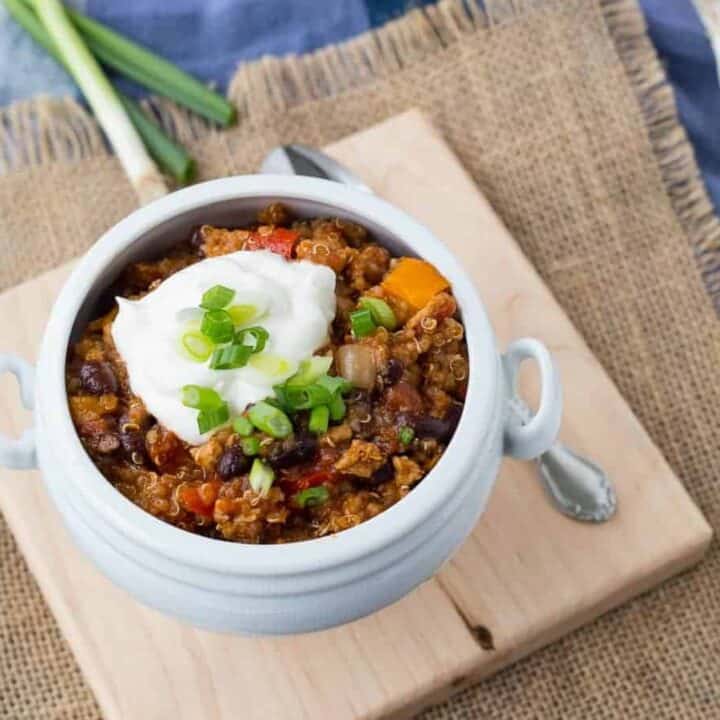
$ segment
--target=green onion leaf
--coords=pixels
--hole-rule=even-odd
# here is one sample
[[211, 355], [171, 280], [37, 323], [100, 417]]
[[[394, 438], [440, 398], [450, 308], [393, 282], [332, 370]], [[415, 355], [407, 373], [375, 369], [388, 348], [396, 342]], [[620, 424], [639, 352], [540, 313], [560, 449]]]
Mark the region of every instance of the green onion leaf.
[[222, 285], [215, 285], [203, 293], [200, 307], [208, 310], [217, 309], [223, 309], [231, 302], [235, 295], [235, 291]]
[[[324, 388], [318, 384], [315, 384], [303, 387], [290, 386], [286, 385], [283, 387], [285, 404], [293, 411], [311, 409], [320, 405], [327, 405], [331, 400], [331, 394]], [[276, 393], [278, 388], [275, 388]]]
[[409, 445], [412, 441], [414, 439], [415, 433], [412, 427], [406, 426], [401, 426], [398, 431], [398, 435], [400, 442], [404, 445]]
[[234, 328], [232, 320], [229, 314], [225, 311], [221, 309], [213, 309], [206, 312], [203, 317], [200, 330], [206, 336], [216, 343], [222, 343], [229, 342], [233, 339], [234, 333]]
[[281, 439], [286, 437], [292, 433], [293, 427], [291, 422], [287, 415], [280, 409], [266, 402], [262, 401], [252, 406], [247, 413], [248, 418], [255, 427], [260, 430], [275, 438]]
[[200, 410], [212, 410], [222, 406], [224, 402], [218, 393], [214, 389], [195, 385], [186, 385], [182, 387], [182, 404], [187, 407]]
[[327, 488], [323, 486], [317, 486], [303, 490], [295, 495], [293, 498], [294, 503], [301, 508], [311, 507], [323, 504], [329, 499], [330, 494]]
[[235, 343], [251, 348], [251, 353], [260, 353], [265, 347], [266, 343], [269, 338], [269, 332], [264, 328], [259, 326], [255, 326], [237, 331], [235, 335]]
[[233, 422], [233, 428], [235, 432], [244, 437], [250, 436], [253, 431], [253, 425], [246, 416], [240, 416], [235, 418]]
[[273, 483], [275, 477], [274, 472], [271, 467], [257, 457], [253, 462], [249, 476], [249, 484], [253, 490], [263, 496], [267, 495]]
[[235, 120], [236, 112], [234, 106], [223, 97], [174, 65], [98, 22], [74, 10], [68, 8], [67, 13], [83, 36], [89, 47], [100, 61], [139, 83], [184, 105], [207, 118], [226, 126], [231, 125]]
[[252, 352], [251, 348], [241, 345], [233, 344], [216, 349], [213, 353], [209, 365], [211, 369], [222, 370], [237, 369], [245, 366]]
[[229, 409], [227, 404], [223, 403], [220, 407], [206, 410], [201, 410], [198, 414], [197, 420], [199, 432], [203, 434], [225, 423], [229, 420]]
[[295, 375], [288, 379], [287, 384], [290, 385], [301, 386], [308, 385], [316, 381], [320, 376], [325, 374], [331, 367], [333, 360], [332, 356], [314, 356], [301, 362]]
[[360, 338], [368, 335], [375, 331], [376, 327], [369, 309], [362, 309], [350, 313], [350, 319], [352, 334], [355, 338]]
[[260, 449], [260, 441], [255, 437], [246, 437], [241, 439], [241, 444], [242, 452], [247, 456], [254, 456], [258, 454]]
[[188, 331], [183, 334], [181, 338], [181, 345], [192, 360], [199, 362], [205, 362], [210, 356], [213, 350], [214, 344], [205, 336], [199, 332], [195, 331]]
[[384, 301], [378, 298], [364, 297], [359, 300], [359, 306], [370, 311], [373, 320], [376, 324], [391, 330], [395, 330], [398, 324], [395, 314], [389, 305]]
[[327, 405], [321, 405], [313, 408], [310, 413], [308, 428], [312, 433], [321, 434], [327, 431], [330, 417], [329, 409]]
[[339, 393], [333, 396], [328, 406], [330, 417], [334, 422], [339, 422], [345, 417], [347, 409], [345, 402], [341, 394]]
[[236, 326], [247, 324], [256, 318], [258, 314], [258, 309], [256, 306], [249, 304], [239, 304], [230, 306], [227, 311]]

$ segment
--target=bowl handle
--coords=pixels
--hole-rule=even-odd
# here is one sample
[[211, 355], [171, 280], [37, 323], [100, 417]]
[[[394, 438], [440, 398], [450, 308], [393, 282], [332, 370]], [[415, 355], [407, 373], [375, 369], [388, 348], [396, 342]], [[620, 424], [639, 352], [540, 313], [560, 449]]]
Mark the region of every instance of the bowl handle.
[[[32, 427], [25, 430], [20, 439], [10, 438], [0, 434], [0, 466], [16, 469], [30, 469], [37, 466], [35, 447], [34, 429]], [[0, 374], [7, 372], [14, 374], [18, 382], [23, 406], [30, 411], [34, 409], [34, 392], [35, 372], [33, 366], [21, 358], [14, 355], [0, 353]]]
[[[552, 446], [558, 434], [562, 415], [562, 390], [558, 371], [550, 353], [543, 343], [533, 338], [523, 338], [512, 342], [502, 357], [502, 363], [508, 384], [509, 392], [507, 411], [504, 430], [504, 453], [513, 457], [525, 460], [540, 456]], [[537, 412], [533, 415], [519, 396], [517, 390], [517, 378], [520, 365], [526, 359], [533, 359], [539, 366], [541, 386], [540, 401]]]

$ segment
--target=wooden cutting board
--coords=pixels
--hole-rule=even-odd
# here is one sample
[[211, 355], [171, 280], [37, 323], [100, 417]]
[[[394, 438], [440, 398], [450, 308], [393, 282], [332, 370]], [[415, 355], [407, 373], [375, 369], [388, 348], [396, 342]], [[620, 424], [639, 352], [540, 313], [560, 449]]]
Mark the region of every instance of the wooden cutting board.
[[[699, 561], [710, 541], [712, 531], [599, 364], [450, 150], [419, 112], [409, 112], [340, 142], [328, 149], [382, 195], [431, 227], [459, 256], [476, 281], [502, 345], [521, 335], [538, 335], [554, 352], [564, 378], [566, 409], [562, 440], [597, 459], [616, 481], [620, 511], [608, 525], [590, 526], [573, 522], [551, 509], [529, 463], [506, 461], [487, 510], [466, 544], [436, 577], [394, 606], [347, 626], [312, 635], [274, 639], [248, 639], [198, 631], [141, 606], [104, 579], [74, 548], [49, 501], [37, 473], [0, 471], [0, 505], [108, 720], [229, 720], [233, 719], [406, 717], [502, 667]], [[33, 360], [50, 306], [69, 269], [65, 266], [0, 295], [0, 351], [13, 351]], [[18, 433], [29, 420], [18, 408], [18, 393], [7, 376], [0, 383], [0, 430]]]

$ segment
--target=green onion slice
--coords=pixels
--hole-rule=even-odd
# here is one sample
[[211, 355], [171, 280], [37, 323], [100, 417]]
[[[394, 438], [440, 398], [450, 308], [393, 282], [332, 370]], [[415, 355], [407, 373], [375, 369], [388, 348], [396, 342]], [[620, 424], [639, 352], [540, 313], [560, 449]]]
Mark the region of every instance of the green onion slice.
[[286, 414], [280, 409], [266, 402], [262, 401], [252, 406], [247, 413], [248, 418], [256, 428], [266, 433], [272, 437], [280, 439], [286, 437], [292, 433], [293, 429], [292, 423]]
[[328, 406], [329, 410], [330, 418], [333, 422], [339, 422], [345, 417], [347, 409], [345, 402], [341, 394], [339, 393], [333, 396]]
[[314, 382], [321, 376], [325, 374], [331, 367], [333, 360], [331, 356], [314, 356], [301, 362], [297, 372], [287, 381], [287, 385], [303, 386], [308, 385]]
[[308, 428], [312, 433], [321, 434], [326, 432], [328, 428], [330, 415], [329, 409], [327, 405], [321, 405], [313, 408], [310, 413]]
[[272, 378], [279, 378], [286, 375], [291, 372], [293, 368], [289, 360], [280, 356], [267, 353], [260, 353], [258, 354], [253, 354], [250, 359], [248, 364], [260, 372]]
[[210, 362], [210, 368], [218, 370], [225, 370], [241, 368], [245, 366], [252, 352], [251, 348], [247, 346], [233, 344], [216, 349], [213, 353]]
[[235, 432], [244, 437], [247, 437], [251, 435], [253, 431], [253, 425], [247, 417], [243, 416], [239, 416], [233, 420], [233, 428]]
[[235, 343], [251, 348], [251, 353], [260, 353], [265, 347], [266, 343], [269, 338], [269, 333], [265, 328], [258, 326], [254, 326], [237, 331], [235, 335]]
[[225, 308], [231, 302], [235, 295], [235, 291], [222, 285], [215, 285], [203, 293], [200, 307], [208, 310]]
[[237, 305], [233, 305], [226, 309], [233, 322], [236, 326], [244, 325], [253, 320], [258, 316], [258, 309], [256, 306], [249, 304], [239, 304]]
[[232, 341], [234, 334], [234, 328], [232, 320], [229, 314], [225, 311], [221, 309], [213, 309], [207, 311], [203, 317], [200, 330], [206, 336], [216, 343], [223, 343]]
[[188, 331], [183, 334], [181, 338], [181, 345], [189, 357], [196, 362], [205, 362], [210, 356], [213, 350], [214, 344], [208, 338], [198, 331]]
[[308, 386], [302, 387], [291, 386], [285, 385], [283, 389], [284, 395], [284, 403], [292, 410], [296, 410], [310, 409], [322, 405], [327, 405], [332, 399], [331, 394], [319, 384], [313, 384]]
[[199, 432], [203, 434], [225, 423], [230, 419], [228, 404], [224, 403], [219, 407], [207, 410], [201, 410], [198, 414], [197, 420]]
[[186, 385], [182, 387], [182, 404], [187, 407], [200, 410], [211, 410], [216, 409], [222, 406], [224, 402], [218, 393], [214, 389], [195, 385]]
[[328, 391], [331, 395], [348, 393], [351, 390], [353, 386], [351, 382], [342, 377], [326, 375], [318, 377], [315, 384], [319, 385]]
[[359, 306], [370, 311], [373, 320], [376, 324], [391, 330], [396, 330], [398, 323], [395, 314], [389, 305], [385, 301], [378, 298], [364, 297], [359, 300]]
[[368, 335], [375, 331], [376, 326], [371, 313], [369, 309], [362, 309], [350, 313], [350, 319], [352, 334], [355, 338], [360, 338]]
[[400, 441], [403, 445], [407, 445], [411, 443], [414, 438], [415, 433], [412, 427], [406, 426], [401, 426], [398, 431], [398, 436]]
[[257, 457], [253, 462], [249, 476], [249, 484], [253, 490], [263, 496], [267, 495], [273, 483], [275, 477], [274, 472], [271, 467]]
[[241, 439], [241, 448], [243, 453], [247, 456], [254, 456], [258, 454], [260, 449], [260, 441], [255, 437], [246, 437]]
[[294, 503], [301, 508], [317, 506], [326, 502], [329, 498], [330, 494], [327, 488], [323, 486], [317, 486], [303, 490], [295, 495], [293, 498]]

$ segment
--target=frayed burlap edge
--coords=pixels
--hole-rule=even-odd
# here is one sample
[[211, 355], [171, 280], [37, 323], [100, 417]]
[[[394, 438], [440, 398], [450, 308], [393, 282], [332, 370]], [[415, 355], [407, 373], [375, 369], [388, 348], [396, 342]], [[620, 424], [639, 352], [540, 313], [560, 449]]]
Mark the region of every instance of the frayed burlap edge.
[[[303, 56], [267, 57], [240, 67], [231, 81], [228, 96], [237, 105], [240, 123], [258, 124], [269, 114], [357, 88], [391, 74], [461, 40], [477, 29], [512, 22], [529, 11], [548, 9], [562, 0], [489, 0], [484, 10], [473, 0], [443, 0], [436, 5], [410, 11], [406, 16], [350, 41]], [[720, 224], [701, 179], [692, 148], [677, 115], [673, 92], [646, 32], [645, 22], [635, 0], [601, 0], [606, 23], [636, 94], [667, 191], [696, 256], [700, 273], [716, 308], [720, 311]], [[40, 98], [18, 102], [0, 111], [0, 174], [51, 162], [72, 162], [109, 153], [94, 119], [73, 99]], [[207, 122], [163, 99], [151, 99], [144, 103], [169, 133], [186, 144], [215, 131]]]

